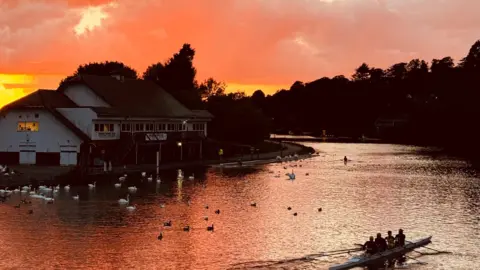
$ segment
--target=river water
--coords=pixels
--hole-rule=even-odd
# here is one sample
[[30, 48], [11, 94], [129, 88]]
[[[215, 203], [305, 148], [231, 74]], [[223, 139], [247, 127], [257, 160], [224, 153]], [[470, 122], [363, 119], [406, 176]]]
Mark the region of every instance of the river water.
[[[140, 180], [140, 176], [130, 175], [121, 189], [114, 188], [115, 179], [105, 179], [92, 190], [85, 186], [75, 186], [68, 192], [62, 189], [56, 196], [55, 204], [47, 204], [41, 199], [31, 199], [32, 204], [14, 208], [20, 199], [20, 195], [12, 195], [11, 199], [0, 206], [0, 269], [326, 269], [330, 266], [348, 260], [349, 254], [328, 257], [304, 256], [331, 250], [355, 248], [354, 243], [364, 243], [370, 235], [403, 228], [409, 240], [433, 235], [431, 248], [449, 251], [453, 254], [431, 255], [418, 257], [425, 265], [409, 260], [408, 269], [478, 269], [480, 265], [480, 182], [475, 169], [468, 162], [444, 155], [435, 149], [385, 144], [346, 144], [325, 143], [309, 145], [321, 152], [319, 156], [301, 161], [267, 165], [256, 168], [196, 170], [194, 180], [176, 181], [175, 172], [163, 172], [161, 184]], [[131, 203], [138, 207], [134, 212], [118, 205], [117, 200], [125, 196], [129, 185], [137, 185], [138, 191], [131, 195]], [[284, 174], [293, 170], [297, 179], [290, 182]], [[163, 228], [163, 221], [172, 220], [172, 228]], [[207, 231], [206, 227], [214, 223], [214, 232]], [[182, 230], [185, 225], [192, 227], [188, 233]], [[345, 165], [343, 161], [345, 154], [351, 160]], [[80, 198], [79, 202], [71, 199], [76, 193]], [[157, 240], [160, 231], [163, 231], [163, 240]], [[257, 202], [257, 207], [250, 206], [250, 202]], [[213, 213], [220, 208], [220, 214]], [[33, 214], [26, 213], [32, 208]]]

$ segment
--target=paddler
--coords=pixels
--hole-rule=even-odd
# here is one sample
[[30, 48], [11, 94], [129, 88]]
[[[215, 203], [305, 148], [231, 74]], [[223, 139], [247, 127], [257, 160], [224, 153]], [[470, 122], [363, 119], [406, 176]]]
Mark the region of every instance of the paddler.
[[403, 246], [405, 245], [405, 241], [406, 237], [403, 233], [403, 230], [401, 229], [399, 229], [399, 233], [395, 236], [395, 240], [396, 246]]
[[377, 233], [377, 236], [375, 240], [375, 243], [379, 252], [382, 252], [386, 250], [387, 248], [387, 243], [385, 239], [381, 236], [381, 233]]
[[369, 242], [368, 240], [363, 246], [363, 249], [366, 250], [366, 253], [372, 255], [376, 253], [377, 251], [377, 247], [374, 240], [373, 236], [370, 236]]
[[387, 243], [387, 248], [390, 249], [394, 248], [395, 246], [395, 239], [392, 234], [392, 231], [388, 231], [387, 234], [388, 234], [386, 238], [385, 236], [385, 239]]

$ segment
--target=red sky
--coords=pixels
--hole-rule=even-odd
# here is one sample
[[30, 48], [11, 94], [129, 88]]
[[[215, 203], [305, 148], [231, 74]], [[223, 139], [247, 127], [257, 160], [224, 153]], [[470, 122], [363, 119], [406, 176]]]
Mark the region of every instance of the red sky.
[[449, 55], [457, 60], [466, 55], [469, 48], [480, 36], [480, 1], [474, 0], [115, 0], [0, 0], [0, 106], [37, 88], [56, 88], [60, 79], [73, 72], [77, 65], [93, 61], [115, 60], [124, 62], [142, 73], [149, 64], [166, 60], [185, 43], [190, 43], [197, 51], [195, 63], [200, 81], [211, 76], [230, 85], [229, 90], [246, 90], [250, 92], [260, 87], [270, 93], [283, 86], [288, 87], [296, 80], [309, 81], [325, 76], [341, 74], [349, 76], [363, 61], [383, 69], [396, 62], [419, 58], [429, 60]]

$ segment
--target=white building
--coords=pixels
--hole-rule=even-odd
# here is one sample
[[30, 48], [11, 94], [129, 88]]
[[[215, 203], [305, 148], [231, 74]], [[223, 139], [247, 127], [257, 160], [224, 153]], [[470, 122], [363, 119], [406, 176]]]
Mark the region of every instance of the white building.
[[[68, 81], [56, 90], [39, 90], [0, 109], [0, 164], [72, 165], [85, 164], [92, 165], [94, 158], [112, 161], [117, 164], [150, 162], [155, 159], [156, 151], [160, 151], [165, 159], [182, 159], [194, 156], [201, 157], [202, 139], [207, 136], [207, 123], [213, 116], [205, 110], [193, 111], [188, 109], [155, 83], [149, 81], [125, 79], [121, 77], [82, 75]], [[170, 152], [174, 153], [173, 158]]]

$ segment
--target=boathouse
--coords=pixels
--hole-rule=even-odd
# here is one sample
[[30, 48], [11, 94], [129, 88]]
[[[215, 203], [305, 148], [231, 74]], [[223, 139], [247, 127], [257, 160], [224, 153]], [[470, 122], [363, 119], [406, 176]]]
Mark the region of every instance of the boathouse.
[[141, 80], [127, 79], [120, 76], [107, 76], [81, 75], [65, 82], [56, 90], [39, 90], [5, 106], [0, 111], [0, 164], [64, 165], [68, 166], [83, 165], [103, 165], [104, 160], [115, 165], [156, 163], [157, 151], [161, 162], [202, 158], [202, 144], [207, 135], [207, 123], [214, 117], [206, 110], [190, 110], [154, 82]]

